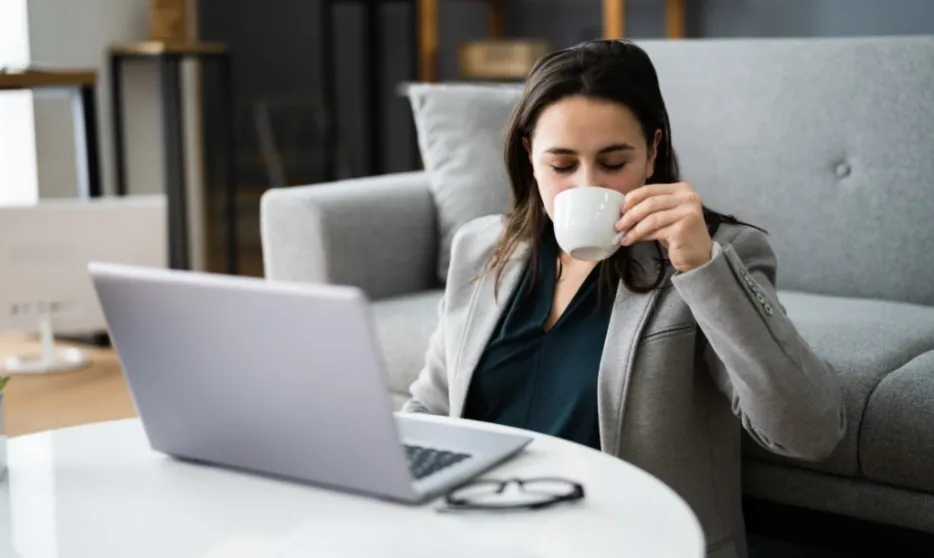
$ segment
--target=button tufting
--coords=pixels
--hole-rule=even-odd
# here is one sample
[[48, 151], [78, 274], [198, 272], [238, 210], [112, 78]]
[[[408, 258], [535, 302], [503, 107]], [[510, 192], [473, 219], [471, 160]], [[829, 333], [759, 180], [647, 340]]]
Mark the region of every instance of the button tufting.
[[850, 175], [852, 170], [850, 165], [846, 162], [842, 162], [837, 165], [835, 169], [835, 173], [838, 178], [844, 178]]

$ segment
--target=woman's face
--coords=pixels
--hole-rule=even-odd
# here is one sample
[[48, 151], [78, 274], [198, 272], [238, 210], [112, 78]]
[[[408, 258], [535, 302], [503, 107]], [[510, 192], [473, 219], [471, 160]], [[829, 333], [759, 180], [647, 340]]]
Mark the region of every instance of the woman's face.
[[531, 143], [526, 145], [539, 191], [547, 214], [553, 219], [553, 201], [556, 195], [566, 189], [582, 186], [599, 186], [619, 191], [624, 194], [644, 185], [653, 172], [656, 152], [662, 132], [656, 131], [652, 145], [647, 145], [638, 120], [627, 107], [613, 102], [572, 95], [547, 106], [540, 114], [531, 137]]

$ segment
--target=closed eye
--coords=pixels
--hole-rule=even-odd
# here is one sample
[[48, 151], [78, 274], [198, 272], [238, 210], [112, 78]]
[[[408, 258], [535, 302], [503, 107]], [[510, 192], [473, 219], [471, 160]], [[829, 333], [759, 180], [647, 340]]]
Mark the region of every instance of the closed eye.
[[[556, 173], [563, 174], [573, 172], [577, 166], [576, 164], [570, 164], [566, 165], [551, 165], [551, 167]], [[617, 164], [609, 165], [607, 164], [601, 165], [604, 169], [610, 172], [616, 172], [622, 170], [626, 166], [627, 162]]]

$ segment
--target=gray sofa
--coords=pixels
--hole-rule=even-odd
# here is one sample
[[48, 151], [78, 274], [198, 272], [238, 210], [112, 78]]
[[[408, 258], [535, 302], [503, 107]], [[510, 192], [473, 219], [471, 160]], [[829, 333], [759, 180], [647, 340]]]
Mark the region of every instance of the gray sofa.
[[[745, 491], [748, 496], [934, 533], [934, 109], [934, 37], [891, 38], [641, 41], [655, 62], [672, 119], [673, 140], [684, 174], [710, 206], [768, 229], [779, 259], [778, 287], [783, 305], [809, 343], [835, 366], [844, 383], [849, 421], [849, 434], [832, 457], [821, 463], [801, 463], [768, 455], [747, 439], [745, 445]], [[421, 367], [427, 340], [435, 324], [450, 234], [467, 219], [505, 209], [505, 194], [489, 187], [505, 187], [500, 174], [476, 175], [496, 167], [499, 147], [483, 130], [502, 125], [503, 107], [513, 92], [439, 86], [418, 88], [412, 97], [426, 171], [406, 173], [270, 191], [263, 197], [261, 215], [265, 270], [269, 279], [353, 284], [363, 288], [371, 297], [394, 397], [400, 404]]]

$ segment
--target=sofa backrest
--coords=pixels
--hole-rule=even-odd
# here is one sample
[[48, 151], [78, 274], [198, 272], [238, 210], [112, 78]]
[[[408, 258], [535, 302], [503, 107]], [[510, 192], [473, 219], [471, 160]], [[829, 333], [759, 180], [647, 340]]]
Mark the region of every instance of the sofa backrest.
[[779, 258], [778, 288], [836, 295], [887, 299], [934, 305], [934, 37], [878, 37], [865, 38], [639, 41], [656, 66], [671, 119], [673, 143], [681, 164], [683, 179], [692, 183], [710, 207], [766, 228]]

